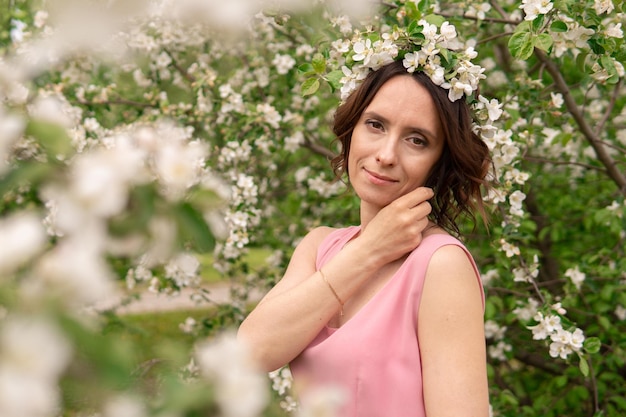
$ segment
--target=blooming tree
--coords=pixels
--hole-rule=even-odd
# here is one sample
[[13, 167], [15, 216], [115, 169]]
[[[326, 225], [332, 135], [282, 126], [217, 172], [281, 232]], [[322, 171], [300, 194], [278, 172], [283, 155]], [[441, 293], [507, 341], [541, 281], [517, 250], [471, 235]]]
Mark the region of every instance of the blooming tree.
[[[327, 161], [336, 151], [329, 125], [334, 107], [362, 80], [366, 72], [398, 57], [399, 44], [418, 37], [423, 47], [402, 55], [407, 72], [422, 68], [456, 100], [480, 88], [472, 100], [478, 130], [492, 152], [494, 189], [483, 198], [493, 207], [489, 232], [481, 225], [464, 224], [463, 237], [480, 265], [486, 292], [486, 328], [493, 413], [501, 416], [622, 415], [625, 411], [626, 339], [626, 216], [626, 118], [624, 86], [624, 4], [609, 0], [385, 1], [373, 14], [363, 2], [236, 1], [217, 4], [210, 1], [2, 1], [0, 44], [0, 295], [0, 415], [21, 417], [58, 415], [62, 405], [59, 381], [76, 381], [99, 393], [85, 408], [107, 416], [191, 415], [217, 413], [236, 416], [261, 415], [267, 401], [266, 386], [245, 360], [245, 353], [227, 337], [198, 345], [191, 361], [172, 360], [156, 400], [127, 381], [133, 361], [99, 330], [116, 312], [94, 308], [102, 299], [116, 296], [122, 282], [129, 287], [174, 294], [186, 287], [197, 288], [196, 298], [211, 301], [199, 284], [199, 254], [214, 250], [215, 267], [233, 283], [233, 304], [220, 306], [213, 326], [234, 327], [245, 315], [251, 289], [265, 290], [279, 279], [296, 242], [312, 227], [321, 224], [341, 226], [358, 222], [358, 202], [343, 182], [334, 181]], [[271, 374], [286, 410], [296, 408], [289, 391], [288, 370]], [[252, 269], [244, 257], [250, 247], [264, 247], [272, 253], [265, 264]], [[336, 395], [328, 392], [319, 406], [337, 403]], [[318, 415], [329, 410], [299, 410], [300, 415]]]

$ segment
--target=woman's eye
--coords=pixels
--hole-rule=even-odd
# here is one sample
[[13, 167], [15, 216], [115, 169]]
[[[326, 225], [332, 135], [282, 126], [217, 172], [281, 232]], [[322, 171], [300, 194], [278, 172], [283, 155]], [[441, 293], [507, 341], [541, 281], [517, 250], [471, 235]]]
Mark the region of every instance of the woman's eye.
[[421, 137], [412, 137], [408, 139], [412, 144], [421, 146], [425, 146], [428, 144], [427, 140]]
[[365, 122], [367, 123], [365, 124], [377, 130], [382, 130], [383, 128], [383, 124], [375, 120], [369, 120]]

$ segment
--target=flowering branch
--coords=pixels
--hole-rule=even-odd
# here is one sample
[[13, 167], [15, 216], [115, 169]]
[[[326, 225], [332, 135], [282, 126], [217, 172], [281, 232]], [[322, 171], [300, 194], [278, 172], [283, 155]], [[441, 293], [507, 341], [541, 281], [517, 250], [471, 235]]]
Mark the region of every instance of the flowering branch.
[[193, 84], [196, 82], [196, 78], [187, 71], [178, 63], [173, 55], [169, 50], [165, 49], [164, 48], [164, 52], [170, 57], [171, 61], [170, 65], [172, 65], [183, 77], [185, 79], [191, 84]]
[[626, 196], [626, 177], [622, 172], [618, 170], [616, 161], [609, 155], [598, 136], [592, 129], [585, 119], [573, 97], [567, 84], [556, 64], [550, 60], [544, 52], [536, 48], [534, 51], [536, 57], [544, 64], [546, 69], [552, 77], [555, 83], [557, 89], [563, 96], [564, 101], [568, 110], [572, 115], [582, 133], [595, 151], [600, 162], [606, 167], [608, 176], [615, 182], [621, 193]]
[[607, 171], [596, 166], [579, 162], [573, 161], [561, 161], [549, 159], [531, 155], [525, 155], [524, 160], [546, 164], [560, 165], [573, 166], [578, 166], [587, 169], [606, 173]]
[[305, 136], [305, 141], [303, 146], [311, 150], [315, 153], [323, 156], [329, 159], [333, 158], [336, 155], [332, 151], [323, 146], [316, 142], [308, 136]]
[[109, 100], [99, 101], [94, 101], [81, 99], [75, 100], [69, 100], [70, 103], [74, 103], [86, 106], [91, 106], [114, 105], [127, 105], [135, 107], [144, 108], [158, 108], [158, 105], [151, 103], [139, 102], [121, 98]]
[[596, 131], [596, 136], [600, 136], [601, 133], [604, 129], [605, 125], [609, 119], [615, 106], [617, 99], [621, 96], [622, 84], [622, 79], [620, 79], [615, 85], [611, 99], [608, 104], [607, 108], [603, 117], [601, 121], [597, 124]]

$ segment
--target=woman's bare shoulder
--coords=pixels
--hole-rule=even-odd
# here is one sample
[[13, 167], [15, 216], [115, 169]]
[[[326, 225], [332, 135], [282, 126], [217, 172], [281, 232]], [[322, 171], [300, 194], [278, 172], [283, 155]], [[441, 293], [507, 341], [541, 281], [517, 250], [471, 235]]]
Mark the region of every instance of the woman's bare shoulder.
[[320, 226], [312, 229], [299, 241], [296, 247], [296, 253], [304, 251], [307, 252], [316, 252], [318, 248], [325, 238], [329, 236], [333, 232], [338, 229], [330, 227], [324, 226]]
[[432, 235], [446, 235], [450, 236], [450, 235], [447, 231], [437, 225], [430, 223], [422, 233], [422, 237], [425, 238]]
[[314, 239], [322, 239], [322, 240], [335, 231], [339, 229], [336, 228], [327, 226], [318, 226], [309, 231], [310, 232], [306, 235]]

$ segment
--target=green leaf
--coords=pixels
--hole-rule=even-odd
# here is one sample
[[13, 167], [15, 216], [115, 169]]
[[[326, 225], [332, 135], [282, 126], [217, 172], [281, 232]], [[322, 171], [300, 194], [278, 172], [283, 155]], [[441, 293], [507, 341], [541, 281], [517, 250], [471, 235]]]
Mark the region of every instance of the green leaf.
[[[428, 1], [420, 1], [418, 5], [418, 9], [423, 13], [424, 13], [428, 12], [430, 5]], [[407, 2], [410, 3], [412, 2]]]
[[601, 40], [592, 38], [590, 39], [589, 39], [588, 43], [591, 49], [594, 53], [598, 55], [602, 55], [605, 53], [605, 49], [601, 42]]
[[303, 83], [301, 87], [301, 94], [302, 96], [306, 96], [311, 95], [317, 92], [320, 86], [320, 84], [319, 79], [315, 78], [307, 78]]
[[57, 160], [65, 160], [73, 151], [73, 146], [65, 128], [55, 123], [37, 120], [31, 120], [28, 124], [25, 133], [35, 138], [45, 151], [49, 158]]
[[606, 330], [610, 329], [612, 327], [611, 322], [606, 316], [602, 316], [598, 317], [598, 323]]
[[524, 60], [528, 59], [532, 55], [534, 48], [533, 35], [529, 32], [521, 31], [513, 34], [509, 40], [508, 47], [512, 55], [517, 58]]
[[584, 346], [585, 351], [591, 354], [597, 353], [600, 349], [601, 345], [601, 341], [599, 338], [595, 337], [590, 337], [585, 339], [583, 346]]
[[317, 74], [323, 74], [326, 70], [326, 60], [325, 58], [322, 54], [318, 53], [314, 55], [314, 56], [311, 63], [314, 70]]
[[566, 375], [562, 375], [554, 378], [554, 383], [556, 387], [561, 388], [565, 387], [566, 386], [568, 381], [568, 377]]
[[579, 368], [583, 376], [587, 377], [589, 374], [589, 367], [588, 363], [585, 358], [579, 355], [579, 360], [580, 360], [579, 364]]
[[611, 57], [607, 56], [602, 56], [600, 59], [600, 66], [606, 70], [609, 77], [606, 82], [609, 84], [614, 84], [618, 82], [619, 76], [616, 68], [615, 63]]
[[48, 178], [52, 175], [53, 167], [49, 164], [34, 162], [19, 165], [4, 177], [0, 179], [0, 197], [9, 191], [15, 189], [20, 185], [24, 183], [28, 183], [35, 187], [41, 180]]
[[301, 64], [298, 68], [299, 73], [304, 76], [307, 77], [314, 75], [316, 73], [312, 64], [310, 63], [303, 63], [305, 64]]
[[543, 33], [539, 35], [534, 39], [534, 46], [544, 51], [549, 52], [549, 51], [553, 44], [553, 39], [551, 35], [546, 33]]
[[585, 72], [586, 62], [587, 56], [588, 58], [589, 53], [585, 51], [581, 51], [576, 58], [576, 65], [578, 70], [582, 72]]
[[448, 49], [442, 48], [441, 48], [439, 53], [444, 62], [442, 63], [444, 67], [452, 66], [454, 63], [454, 56]]
[[437, 26], [440, 27], [446, 20], [443, 16], [431, 14], [430, 15], [424, 16], [424, 21], [425, 20], [429, 23]]
[[543, 26], [545, 18], [545, 15], [541, 14], [539, 14], [536, 18], [532, 20], [531, 24], [534, 31], [539, 31]]
[[568, 30], [567, 24], [565, 22], [561, 21], [555, 21], [551, 24], [550, 29], [551, 31], [556, 32], [567, 32]]
[[339, 70], [334, 70], [326, 75], [326, 79], [334, 90], [342, 88], [341, 87], [341, 83], [340, 81], [344, 76], [343, 72]]
[[187, 203], [182, 203], [174, 208], [174, 213], [179, 229], [179, 235], [182, 239], [184, 245], [188, 242], [192, 245], [192, 249], [202, 252], [209, 251], [213, 249], [215, 242], [214, 237], [203, 217], [194, 207]]

